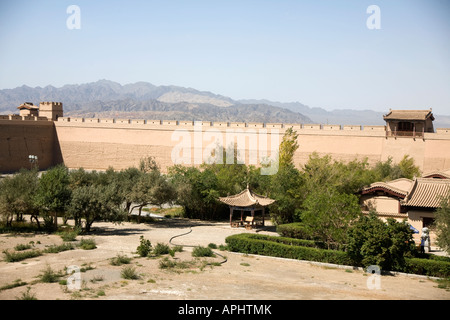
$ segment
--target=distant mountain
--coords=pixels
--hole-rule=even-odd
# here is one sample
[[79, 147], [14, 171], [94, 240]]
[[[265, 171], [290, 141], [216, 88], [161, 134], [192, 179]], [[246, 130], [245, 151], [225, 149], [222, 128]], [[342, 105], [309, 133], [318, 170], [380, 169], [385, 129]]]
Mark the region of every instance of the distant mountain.
[[[329, 111], [321, 108], [311, 108], [299, 102], [280, 102], [265, 100], [236, 100], [210, 92], [177, 86], [156, 86], [147, 82], [140, 82], [124, 85], [108, 80], [101, 80], [91, 83], [65, 85], [59, 88], [51, 86], [33, 88], [25, 85], [12, 89], [6, 89], [0, 90], [0, 114], [18, 113], [16, 107], [25, 102], [32, 102], [37, 105], [40, 101], [59, 101], [64, 103], [65, 116], [123, 118], [224, 121], [298, 123], [311, 123], [345, 125], [384, 125], [383, 113], [370, 110], [357, 110], [345, 109]], [[441, 127], [450, 128], [450, 116], [435, 115], [435, 128]]]
[[[73, 104], [77, 104], [98, 101], [110, 101], [115, 100], [130, 99], [138, 101], [154, 100], [166, 96], [171, 93], [177, 93], [181, 96], [190, 94], [193, 97], [198, 96], [215, 98], [221, 101], [227, 101], [230, 105], [234, 103], [232, 99], [206, 92], [202, 92], [194, 89], [174, 86], [156, 86], [150, 83], [144, 82], [123, 85], [109, 80], [101, 80], [91, 83], [76, 85], [68, 85], [58, 88], [51, 86], [31, 88], [25, 85], [14, 89], [8, 89], [0, 90], [0, 110], [5, 110], [13, 105], [18, 105], [25, 101], [61, 101], [71, 109]], [[170, 102], [180, 102], [171, 100]]]
[[266, 100], [240, 100], [241, 103], [263, 103], [288, 109], [295, 112], [299, 112], [312, 119], [314, 123], [324, 124], [345, 125], [384, 125], [383, 114], [385, 113], [369, 110], [361, 110], [343, 109], [330, 111], [320, 108], [311, 108], [299, 102], [288, 102], [290, 103], [277, 102]]
[[[385, 121], [383, 119], [383, 115], [389, 113], [388, 109], [384, 112], [379, 112], [371, 110], [337, 109], [339, 110], [328, 111], [321, 108], [311, 108], [299, 102], [278, 102], [266, 100], [258, 100], [254, 99], [252, 100], [239, 100], [240, 103], [248, 103], [255, 104], [262, 103], [288, 109], [295, 112], [298, 112], [312, 119], [313, 123], [323, 124], [346, 125], [385, 125]], [[437, 114], [434, 114], [435, 118], [434, 125], [435, 128], [450, 128], [450, 116]]]
[[96, 82], [77, 85], [68, 85], [58, 88], [51, 86], [31, 88], [25, 85], [17, 88], [0, 90], [0, 114], [17, 113], [16, 107], [25, 102], [32, 102], [37, 104], [41, 101], [63, 101], [65, 115], [69, 116], [159, 119], [189, 120], [232, 121], [255, 122], [308, 123], [312, 120], [298, 112], [262, 103], [250, 104], [242, 104], [230, 98], [208, 92], [176, 86], [158, 86], [145, 82], [140, 82], [124, 85], [108, 80], [100, 80]]

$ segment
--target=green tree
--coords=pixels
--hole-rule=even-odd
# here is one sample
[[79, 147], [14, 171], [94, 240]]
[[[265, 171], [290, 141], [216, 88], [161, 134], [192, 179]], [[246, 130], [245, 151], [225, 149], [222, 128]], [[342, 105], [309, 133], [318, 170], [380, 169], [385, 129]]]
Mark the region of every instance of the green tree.
[[133, 188], [136, 183], [141, 177], [142, 173], [138, 168], [131, 167], [118, 172], [115, 178], [115, 182], [118, 186], [118, 192], [123, 199], [124, 207], [128, 215], [131, 214], [132, 199], [133, 195]]
[[15, 212], [14, 211], [14, 206], [16, 191], [11, 177], [6, 177], [0, 181], [0, 215], [3, 224], [7, 226], [11, 226], [14, 216]]
[[355, 160], [345, 163], [341, 161], [333, 160], [331, 156], [327, 155], [321, 157], [315, 152], [310, 155], [308, 162], [304, 165], [303, 170], [305, 186], [305, 196], [310, 192], [319, 188], [324, 189], [330, 188], [335, 189], [342, 193], [352, 194], [358, 192], [362, 186], [373, 183], [373, 174], [370, 173], [369, 165], [367, 159], [361, 160]]
[[111, 221], [113, 222], [122, 221], [125, 216], [125, 212], [123, 210], [119, 210], [116, 205], [111, 199], [115, 193], [115, 189], [110, 186], [107, 186], [99, 184], [89, 184], [91, 185], [80, 186], [73, 190], [71, 202], [68, 209], [75, 221], [75, 226], [82, 228], [88, 233], [91, 229], [92, 224], [96, 221]]
[[121, 182], [121, 176], [119, 172], [115, 172], [112, 167], [103, 172], [92, 171], [88, 172], [81, 168], [69, 172], [69, 183], [72, 194], [70, 202], [67, 208], [67, 217], [73, 218], [76, 226], [89, 232], [94, 221], [110, 221], [114, 222], [121, 221], [126, 217], [126, 212], [124, 204], [125, 200]]
[[176, 203], [182, 206], [184, 210], [184, 214], [189, 218], [210, 219], [215, 219], [227, 216], [229, 213], [228, 207], [218, 201], [218, 197], [232, 195], [238, 193], [245, 189], [247, 185], [255, 191], [261, 191], [264, 187], [268, 185], [268, 176], [261, 176], [259, 168], [238, 163], [238, 151], [236, 145], [231, 145], [222, 155], [222, 161], [219, 163], [204, 163], [199, 167], [186, 167], [177, 165], [169, 168], [169, 176], [176, 190]]
[[405, 265], [405, 257], [413, 252], [414, 248], [414, 242], [412, 238], [412, 231], [408, 223], [404, 222], [398, 222], [393, 219], [389, 219], [385, 222], [378, 218], [376, 212], [372, 212], [367, 216], [360, 217], [358, 221], [354, 223], [348, 232], [348, 239], [347, 252], [357, 265], [366, 267], [372, 265], [377, 265], [384, 270], [393, 270], [402, 271]]
[[297, 132], [291, 127], [285, 131], [279, 147], [279, 168], [284, 168], [288, 166], [294, 166], [293, 158], [295, 153], [299, 147], [298, 140], [298, 136]]
[[415, 165], [415, 160], [408, 155], [405, 155], [402, 159], [398, 164], [398, 168], [400, 172], [401, 177], [402, 177], [410, 179], [421, 176], [421, 172], [418, 166]]
[[177, 165], [170, 168], [169, 175], [176, 192], [176, 203], [182, 206], [185, 214], [187, 218], [209, 219], [213, 219], [217, 217], [217, 214], [220, 209], [220, 204], [217, 200], [220, 195], [217, 182], [217, 176], [210, 168], [205, 167], [201, 170], [195, 167], [185, 167]]
[[64, 165], [59, 165], [52, 168], [43, 174], [39, 180], [38, 186], [35, 195], [35, 202], [43, 214], [43, 216], [46, 227], [57, 229], [57, 217], [64, 214], [65, 210], [71, 199], [71, 190], [68, 183], [70, 183], [68, 170]]
[[130, 190], [129, 196], [128, 200], [136, 204], [131, 210], [137, 207], [139, 210], [138, 221], [140, 220], [142, 208], [147, 205], [155, 205], [159, 206], [174, 201], [175, 197], [175, 190], [172, 184], [168, 182], [165, 176], [161, 174], [160, 169], [151, 157], [146, 160], [141, 161], [140, 169], [141, 173], [140, 175], [132, 175], [137, 178]]
[[358, 198], [354, 195], [350, 194], [342, 193], [335, 189], [327, 189], [326, 193], [323, 189], [316, 189], [311, 192], [304, 201], [304, 209], [301, 215], [301, 219], [306, 229], [312, 237], [320, 240], [327, 244], [328, 248], [339, 248], [347, 242], [347, 232], [351, 223], [357, 219], [361, 214]]
[[146, 173], [153, 172], [161, 170], [160, 169], [154, 157], [149, 156], [151, 157], [147, 157], [140, 160], [139, 169], [141, 172]]
[[398, 164], [393, 164], [393, 157], [388, 157], [387, 161], [378, 161], [372, 169], [372, 182], [379, 181], [388, 181], [403, 178], [413, 179], [415, 177], [419, 177], [421, 174], [419, 167], [415, 165], [415, 160], [406, 154]]
[[436, 210], [435, 219], [434, 225], [437, 238], [436, 241], [439, 247], [440, 247], [444, 250], [450, 255], [450, 194], [441, 199], [441, 206]]
[[300, 209], [304, 200], [303, 193], [303, 178], [298, 169], [293, 166], [284, 166], [279, 168], [278, 172], [274, 175], [270, 176], [270, 182], [268, 194], [269, 197], [277, 201], [270, 206], [270, 215], [276, 224], [281, 224], [293, 222], [300, 214]]
[[279, 147], [278, 165], [278, 169], [276, 173], [267, 177], [263, 184], [265, 187], [265, 193], [270, 197], [277, 201], [270, 206], [270, 215], [276, 224], [280, 224], [292, 222], [298, 214], [303, 198], [301, 188], [303, 181], [302, 176], [294, 164], [294, 155], [299, 147], [298, 140], [298, 135], [296, 131], [289, 127], [285, 132]]
[[31, 215], [31, 219], [35, 219], [39, 228], [39, 222], [38, 218], [39, 212], [34, 200], [35, 191], [38, 183], [38, 173], [36, 169], [30, 170], [23, 169], [14, 175], [0, 180], [0, 215], [6, 224], [10, 226], [15, 215], [17, 221], [22, 220], [25, 213]]

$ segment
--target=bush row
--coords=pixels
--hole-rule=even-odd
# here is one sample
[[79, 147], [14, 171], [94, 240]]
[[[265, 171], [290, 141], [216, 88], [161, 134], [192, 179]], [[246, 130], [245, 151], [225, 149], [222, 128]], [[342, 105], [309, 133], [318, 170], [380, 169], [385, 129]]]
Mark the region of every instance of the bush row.
[[295, 222], [293, 223], [283, 224], [279, 224], [277, 227], [277, 231], [281, 236], [298, 239], [309, 239], [309, 234], [304, 226], [301, 222]]
[[326, 244], [320, 241], [310, 240], [301, 239], [297, 238], [283, 236], [277, 237], [279, 236], [272, 237], [274, 236], [270, 236], [258, 234], [245, 234], [248, 239], [253, 239], [268, 240], [279, 243], [295, 246], [301, 246], [305, 247], [325, 249], [326, 248]]
[[230, 251], [279, 257], [320, 262], [339, 264], [346, 265], [350, 265], [351, 261], [345, 252], [339, 251], [322, 249], [311, 247], [307, 247], [300, 244], [301, 242], [296, 239], [289, 239], [291, 243], [283, 242], [284, 240], [279, 241], [279, 237], [275, 237], [243, 233], [241, 234], [233, 235], [226, 238], [226, 242]]
[[450, 278], [450, 264], [449, 262], [432, 259], [408, 258], [406, 258], [406, 264], [407, 272], [410, 273], [423, 275], [437, 277], [446, 278]]
[[[251, 234], [249, 233], [243, 233], [241, 234], [233, 235], [226, 238], [226, 242], [230, 251], [237, 252], [287, 258], [328, 263], [344, 265], [355, 265], [354, 261], [350, 258], [346, 252], [334, 250], [330, 250], [318, 248], [311, 245], [315, 241], [307, 240], [291, 239], [284, 237]], [[450, 277], [450, 262], [433, 259], [406, 258], [406, 270], [400, 270], [404, 272], [430, 276], [446, 278]], [[304, 244], [309, 244], [309, 246], [304, 246]]]

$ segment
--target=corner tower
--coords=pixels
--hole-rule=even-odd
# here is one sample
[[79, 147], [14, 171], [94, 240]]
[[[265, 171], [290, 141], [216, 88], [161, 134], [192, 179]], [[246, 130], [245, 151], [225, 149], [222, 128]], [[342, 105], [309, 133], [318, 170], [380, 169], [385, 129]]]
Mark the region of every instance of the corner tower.
[[63, 104], [60, 102], [40, 102], [39, 109], [39, 116], [42, 117], [47, 117], [48, 119], [49, 120], [56, 121], [58, 118], [63, 116]]

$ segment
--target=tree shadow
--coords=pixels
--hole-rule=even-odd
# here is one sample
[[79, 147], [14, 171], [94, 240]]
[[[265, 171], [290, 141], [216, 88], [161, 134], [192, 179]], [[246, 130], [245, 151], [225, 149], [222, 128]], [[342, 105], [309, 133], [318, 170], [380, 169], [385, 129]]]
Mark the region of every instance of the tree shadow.
[[209, 221], [192, 219], [182, 218], [166, 218], [158, 220], [154, 223], [149, 224], [155, 228], [185, 228], [203, 226], [215, 226], [224, 221]]
[[91, 231], [83, 233], [82, 236], [87, 236], [91, 235], [100, 236], [126, 236], [136, 234], [142, 234], [145, 230], [141, 228], [116, 228], [113, 226], [93, 226]]
[[120, 236], [126, 236], [136, 234], [142, 234], [149, 230], [142, 228], [137, 227], [140, 226], [146, 226], [150, 228], [161, 229], [167, 228], [170, 229], [181, 229], [200, 226], [217, 226], [217, 222], [197, 220], [188, 219], [184, 218], [163, 218], [161, 219], [156, 219], [151, 222], [143, 221], [145, 222], [131, 222], [137, 226], [134, 228], [131, 226], [127, 228], [118, 228], [114, 225], [108, 226], [97, 226], [93, 225], [91, 231], [83, 234], [84, 235], [107, 236], [111, 236], [115, 235]]
[[276, 226], [272, 225], [270, 226], [265, 226], [257, 227], [256, 230], [257, 233], [263, 231], [272, 232], [276, 233], [277, 232], [276, 230]]

